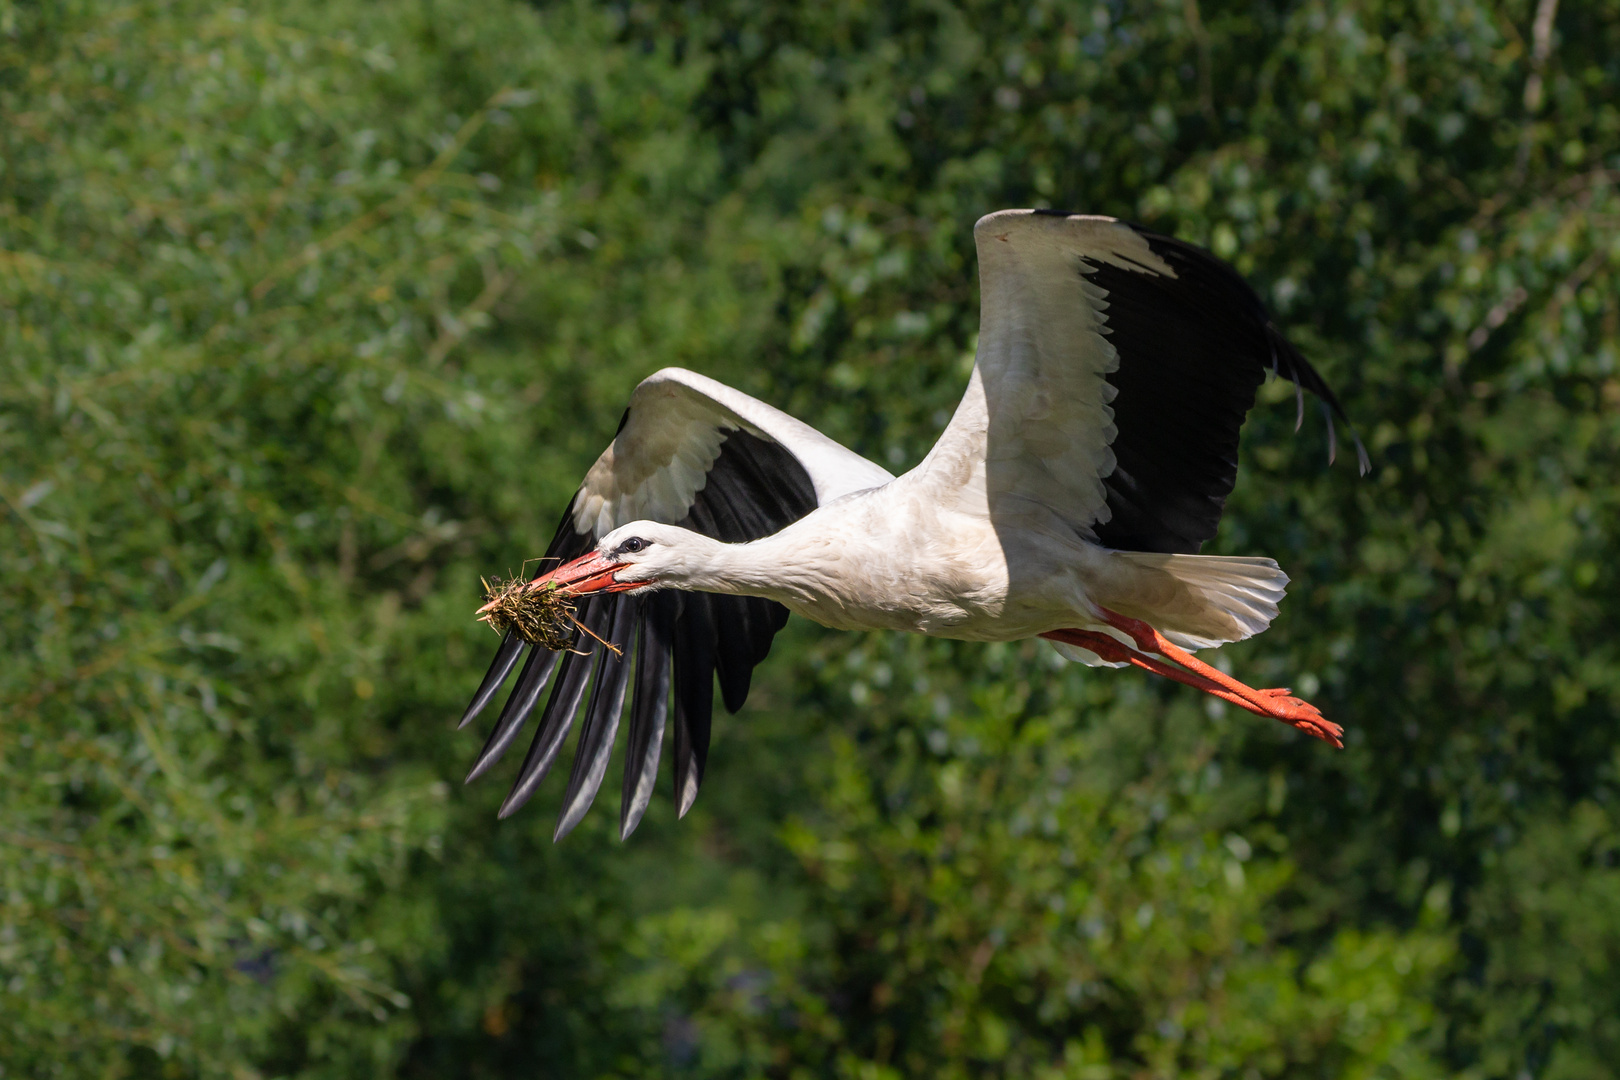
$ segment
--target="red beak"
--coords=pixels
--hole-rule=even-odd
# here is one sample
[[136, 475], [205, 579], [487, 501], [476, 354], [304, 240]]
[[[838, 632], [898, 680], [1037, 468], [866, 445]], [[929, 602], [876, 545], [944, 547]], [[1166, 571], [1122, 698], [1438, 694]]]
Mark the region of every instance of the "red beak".
[[532, 582], [528, 588], [534, 589], [547, 584], [555, 586], [567, 596], [578, 596], [604, 592], [620, 592], [644, 586], [648, 582], [632, 582], [622, 583], [615, 581], [613, 575], [630, 564], [615, 561], [610, 557], [593, 552], [560, 566]]

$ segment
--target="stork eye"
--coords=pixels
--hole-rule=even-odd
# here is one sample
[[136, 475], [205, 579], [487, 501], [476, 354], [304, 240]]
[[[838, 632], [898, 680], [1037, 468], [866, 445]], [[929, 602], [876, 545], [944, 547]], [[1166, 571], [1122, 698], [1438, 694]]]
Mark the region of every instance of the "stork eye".
[[632, 537], [622, 542], [619, 549], [621, 553], [638, 553], [644, 550], [648, 545], [646, 541], [637, 537]]

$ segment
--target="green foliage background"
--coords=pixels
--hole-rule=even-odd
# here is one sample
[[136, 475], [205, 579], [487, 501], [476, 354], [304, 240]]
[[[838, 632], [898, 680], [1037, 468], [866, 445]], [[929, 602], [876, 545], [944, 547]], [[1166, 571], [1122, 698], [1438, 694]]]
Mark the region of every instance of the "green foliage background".
[[[1620, 3], [1522, 1], [1095, 3], [519, 3], [508, 0], [291, 0], [278, 4], [0, 0], [0, 1066], [5, 1076], [1376, 1077], [1601, 1077], [1620, 1053], [1620, 487]], [[1326, 468], [1318, 419], [1295, 438], [1290, 394], [1269, 386], [1245, 434], [1243, 472], [1215, 551], [1274, 555], [1295, 583], [1272, 631], [1220, 654], [1256, 685], [1293, 684], [1349, 729], [1342, 754], [1143, 675], [1064, 666], [1042, 645], [985, 646], [789, 627], [740, 716], [721, 720], [705, 793], [683, 823], [662, 798], [626, 846], [600, 807], [564, 845], [549, 842], [559, 787], [499, 824], [500, 781], [459, 786], [479, 738], [449, 730], [494, 642], [469, 616], [479, 576], [535, 556], [637, 379], [666, 363], [695, 367], [764, 397], [897, 470], [919, 460], [966, 381], [977, 315], [970, 223], [986, 210], [1022, 204], [1120, 214], [1214, 247], [1253, 280], [1362, 425], [1375, 471]]]

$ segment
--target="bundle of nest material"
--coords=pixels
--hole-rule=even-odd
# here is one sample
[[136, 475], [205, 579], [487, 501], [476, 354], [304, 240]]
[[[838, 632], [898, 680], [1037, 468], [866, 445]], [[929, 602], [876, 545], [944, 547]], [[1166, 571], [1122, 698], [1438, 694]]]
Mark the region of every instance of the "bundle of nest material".
[[478, 618], [503, 635], [511, 628], [525, 641], [553, 651], [571, 648], [579, 624], [575, 605], [551, 582], [530, 582], [517, 578], [483, 580], [485, 604], [478, 610]]

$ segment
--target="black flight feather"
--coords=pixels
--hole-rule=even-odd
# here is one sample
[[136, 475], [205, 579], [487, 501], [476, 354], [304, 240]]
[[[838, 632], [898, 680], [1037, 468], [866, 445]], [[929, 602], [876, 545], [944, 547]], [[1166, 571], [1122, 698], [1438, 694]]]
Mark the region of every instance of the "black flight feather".
[[654, 593], [646, 598], [636, 641], [636, 678], [624, 764], [620, 826], [621, 840], [627, 838], [636, 828], [652, 798], [669, 707], [671, 680], [671, 653], [678, 596], [672, 593]]
[[586, 710], [554, 839], [559, 840], [573, 830], [591, 805], [605, 775], [620, 717], [631, 670], [630, 666], [633, 631], [640, 618], [641, 600], [631, 597], [616, 603], [607, 641], [621, 643], [621, 653], [602, 650], [602, 658]]
[[471, 783], [497, 762], [515, 740], [526, 720], [533, 710], [555, 667], [559, 656], [557, 652], [536, 647], [532, 651], [511, 694], [485, 744], [470, 770], [464, 782]]
[[[1176, 277], [1101, 263], [1082, 263], [1081, 273], [1107, 291], [1104, 328], [1119, 353], [1118, 368], [1105, 377], [1118, 393], [1113, 400], [1115, 470], [1103, 479], [1110, 517], [1093, 528], [1100, 544], [1121, 550], [1195, 554], [1215, 533], [1226, 499], [1235, 484], [1240, 428], [1268, 368], [1318, 396], [1342, 420], [1344, 411], [1325, 381], [1274, 325], [1257, 295], [1231, 267], [1203, 249], [1138, 228], [1152, 251], [1172, 267]], [[1358, 459], [1365, 459], [1358, 439]]]
[[466, 727], [496, 695], [524, 650], [525, 642], [519, 637], [514, 629], [508, 629], [495, 655], [487, 672], [458, 724], [458, 729]]
[[694, 802], [702, 780], [710, 738], [714, 683], [716, 625], [714, 620], [713, 595], [690, 592], [682, 597], [683, 603], [673, 650], [674, 689], [674, 788], [678, 817], [684, 817]]
[[[583, 647], [595, 643], [581, 628], [576, 631], [571, 651], [565, 652], [553, 689], [518, 777], [499, 811], [500, 818], [508, 817], [529, 800], [550, 770], [585, 697], [593, 662], [599, 667], [598, 653], [606, 650], [587, 650]], [[599, 637], [606, 633], [616, 602], [601, 603], [594, 598], [588, 598], [580, 605], [579, 618], [583, 627]]]

